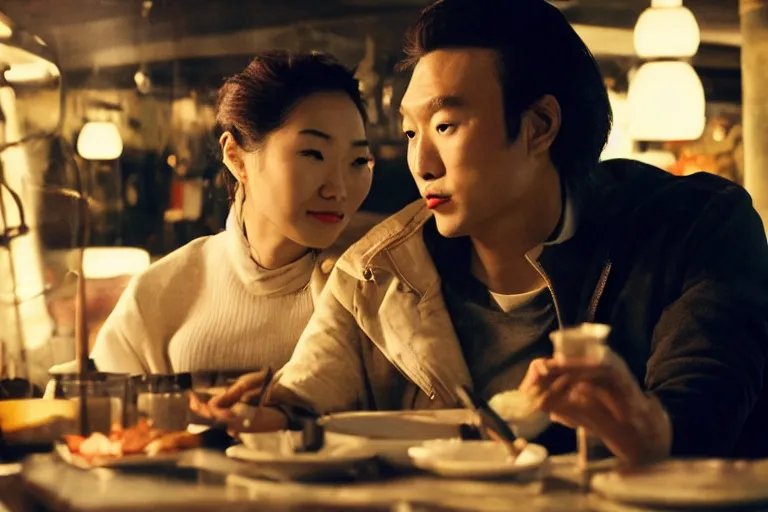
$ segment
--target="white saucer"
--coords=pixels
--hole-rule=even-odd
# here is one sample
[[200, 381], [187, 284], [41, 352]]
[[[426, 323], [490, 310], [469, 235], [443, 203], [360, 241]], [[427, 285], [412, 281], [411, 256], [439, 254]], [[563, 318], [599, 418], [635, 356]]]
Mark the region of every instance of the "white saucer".
[[447, 439], [461, 436], [461, 424], [476, 424], [475, 415], [470, 411], [462, 409], [446, 409], [444, 410], [432, 410], [356, 412], [333, 414], [321, 418], [319, 423], [326, 431], [351, 436], [359, 436], [367, 439], [408, 440], [424, 441], [434, 439]]
[[352, 474], [365, 463], [374, 459], [376, 454], [358, 442], [338, 442], [332, 439], [326, 438], [325, 445], [320, 451], [308, 453], [295, 453], [293, 448], [299, 445], [301, 432], [280, 431], [267, 433], [240, 435], [243, 444], [230, 447], [225, 451], [228, 457], [247, 463], [253, 467], [255, 473], [273, 474], [282, 479], [307, 479], [319, 477], [332, 477], [337, 475]]
[[711, 459], [672, 460], [651, 466], [632, 470], [616, 470], [594, 476], [590, 482], [594, 491], [611, 500], [640, 506], [683, 508], [729, 508], [768, 502], [768, 461], [731, 461]]
[[517, 459], [512, 460], [504, 446], [494, 441], [437, 440], [427, 442], [409, 449], [408, 453], [414, 465], [419, 468], [444, 477], [480, 479], [509, 477], [532, 473], [540, 469], [548, 459], [548, 451], [540, 445], [528, 444]]
[[388, 411], [366, 411], [332, 414], [321, 418], [320, 422], [326, 433], [326, 438], [348, 443], [357, 442], [376, 453], [379, 457], [395, 468], [412, 468], [413, 464], [408, 454], [409, 448], [419, 445], [425, 441], [437, 439], [461, 439], [461, 424], [474, 424], [476, 419], [473, 413], [465, 409], [446, 409], [440, 410]]

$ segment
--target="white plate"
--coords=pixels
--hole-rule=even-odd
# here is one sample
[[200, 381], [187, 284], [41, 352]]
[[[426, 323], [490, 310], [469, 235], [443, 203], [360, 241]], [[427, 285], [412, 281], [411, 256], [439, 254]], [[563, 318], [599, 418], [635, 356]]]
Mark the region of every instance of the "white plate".
[[282, 431], [262, 434], [250, 434], [246, 437], [241, 435], [241, 440], [247, 443], [230, 447], [226, 450], [226, 456], [248, 463], [256, 467], [256, 473], [262, 472], [257, 468], [265, 468], [268, 473], [284, 479], [306, 479], [318, 477], [330, 478], [335, 476], [354, 473], [357, 468], [374, 459], [376, 454], [358, 442], [343, 442], [337, 443], [327, 439], [324, 447], [319, 452], [307, 453], [293, 453], [293, 447], [298, 445], [299, 432]]
[[319, 423], [323, 426], [327, 438], [333, 437], [342, 442], [359, 442], [395, 468], [410, 468], [414, 466], [408, 454], [409, 448], [419, 445], [424, 441], [438, 439], [461, 439], [461, 424], [474, 425], [476, 421], [474, 414], [466, 409], [446, 409], [444, 410], [431, 410], [356, 412], [333, 414], [321, 418]]
[[330, 432], [373, 439], [425, 440], [454, 438], [460, 435], [461, 424], [475, 425], [476, 421], [474, 414], [470, 411], [462, 409], [451, 409], [449, 410], [389, 411], [369, 412], [357, 412], [334, 414], [323, 417], [319, 422], [324, 428], [326, 432]]
[[429, 441], [409, 449], [408, 453], [414, 465], [419, 468], [442, 476], [454, 478], [496, 478], [517, 476], [539, 470], [548, 460], [548, 452], [543, 446], [529, 443], [517, 459], [512, 460], [504, 446], [494, 441], [437, 440], [439, 441]]
[[730, 461], [710, 459], [698, 460], [672, 460], [651, 466], [632, 470], [615, 470], [607, 473], [595, 475], [590, 482], [593, 490], [609, 499], [630, 504], [655, 507], [694, 508], [714, 508], [743, 506], [761, 503], [768, 503], [768, 461]]
[[72, 465], [81, 469], [106, 468], [131, 468], [156, 466], [175, 466], [184, 452], [165, 453], [152, 456], [142, 454], [128, 455], [121, 457], [101, 457], [92, 459], [88, 459], [71, 452], [65, 443], [56, 443], [55, 448], [56, 452], [62, 460]]

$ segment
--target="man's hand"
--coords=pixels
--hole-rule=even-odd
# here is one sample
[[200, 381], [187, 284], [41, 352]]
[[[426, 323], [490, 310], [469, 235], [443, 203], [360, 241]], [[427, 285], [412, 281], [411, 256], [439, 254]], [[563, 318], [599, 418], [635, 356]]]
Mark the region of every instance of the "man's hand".
[[632, 464], [651, 462], [668, 456], [671, 448], [671, 424], [661, 405], [655, 397], [645, 395], [622, 359], [607, 348], [605, 356], [600, 362], [558, 361], [551, 359], [537, 359], [532, 362], [519, 389], [535, 397], [538, 407], [550, 413], [552, 420], [573, 428], [584, 427], [590, 434], [600, 438], [611, 451], [622, 461]]
[[243, 375], [222, 393], [213, 397], [206, 402], [193, 392], [190, 396], [190, 409], [201, 417], [223, 423], [228, 425], [229, 430], [236, 432], [263, 432], [281, 430], [288, 427], [288, 419], [285, 414], [276, 408], [267, 406], [257, 407], [250, 404], [258, 404], [262, 387], [266, 376], [266, 372], [256, 372]]

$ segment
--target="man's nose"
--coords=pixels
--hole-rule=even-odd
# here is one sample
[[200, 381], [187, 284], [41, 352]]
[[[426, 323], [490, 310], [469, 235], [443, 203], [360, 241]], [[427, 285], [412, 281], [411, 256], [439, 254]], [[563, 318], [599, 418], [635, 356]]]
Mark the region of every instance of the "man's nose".
[[412, 142], [408, 152], [412, 154], [409, 160], [410, 170], [414, 176], [425, 181], [431, 181], [442, 177], [445, 173], [445, 168], [438, 150], [428, 137], [420, 137]]

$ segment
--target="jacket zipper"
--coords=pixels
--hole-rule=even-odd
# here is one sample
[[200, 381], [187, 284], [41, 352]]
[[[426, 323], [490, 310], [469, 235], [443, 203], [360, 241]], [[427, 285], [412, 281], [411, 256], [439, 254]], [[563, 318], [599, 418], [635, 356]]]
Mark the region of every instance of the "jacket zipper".
[[[606, 259], [600, 278], [591, 298], [587, 313], [586, 321], [590, 322], [594, 321], [598, 304], [603, 293], [612, 267], [612, 262]], [[558, 303], [552, 283], [548, 276], [539, 262], [533, 260], [526, 254], [526, 258], [543, 279], [552, 297], [559, 328], [563, 329], [563, 323]]]
[[612, 267], [612, 262], [609, 260], [606, 261], [596, 288], [591, 299], [586, 319], [587, 322], [593, 322], [595, 319], [597, 307], [600, 299], [604, 291], [608, 277]]
[[548, 276], [539, 262], [532, 260], [528, 254], [526, 254], [526, 258], [544, 281], [549, 291], [553, 301], [554, 306], [559, 329], [563, 329], [564, 325], [562, 319], [560, 310], [553, 286]]

